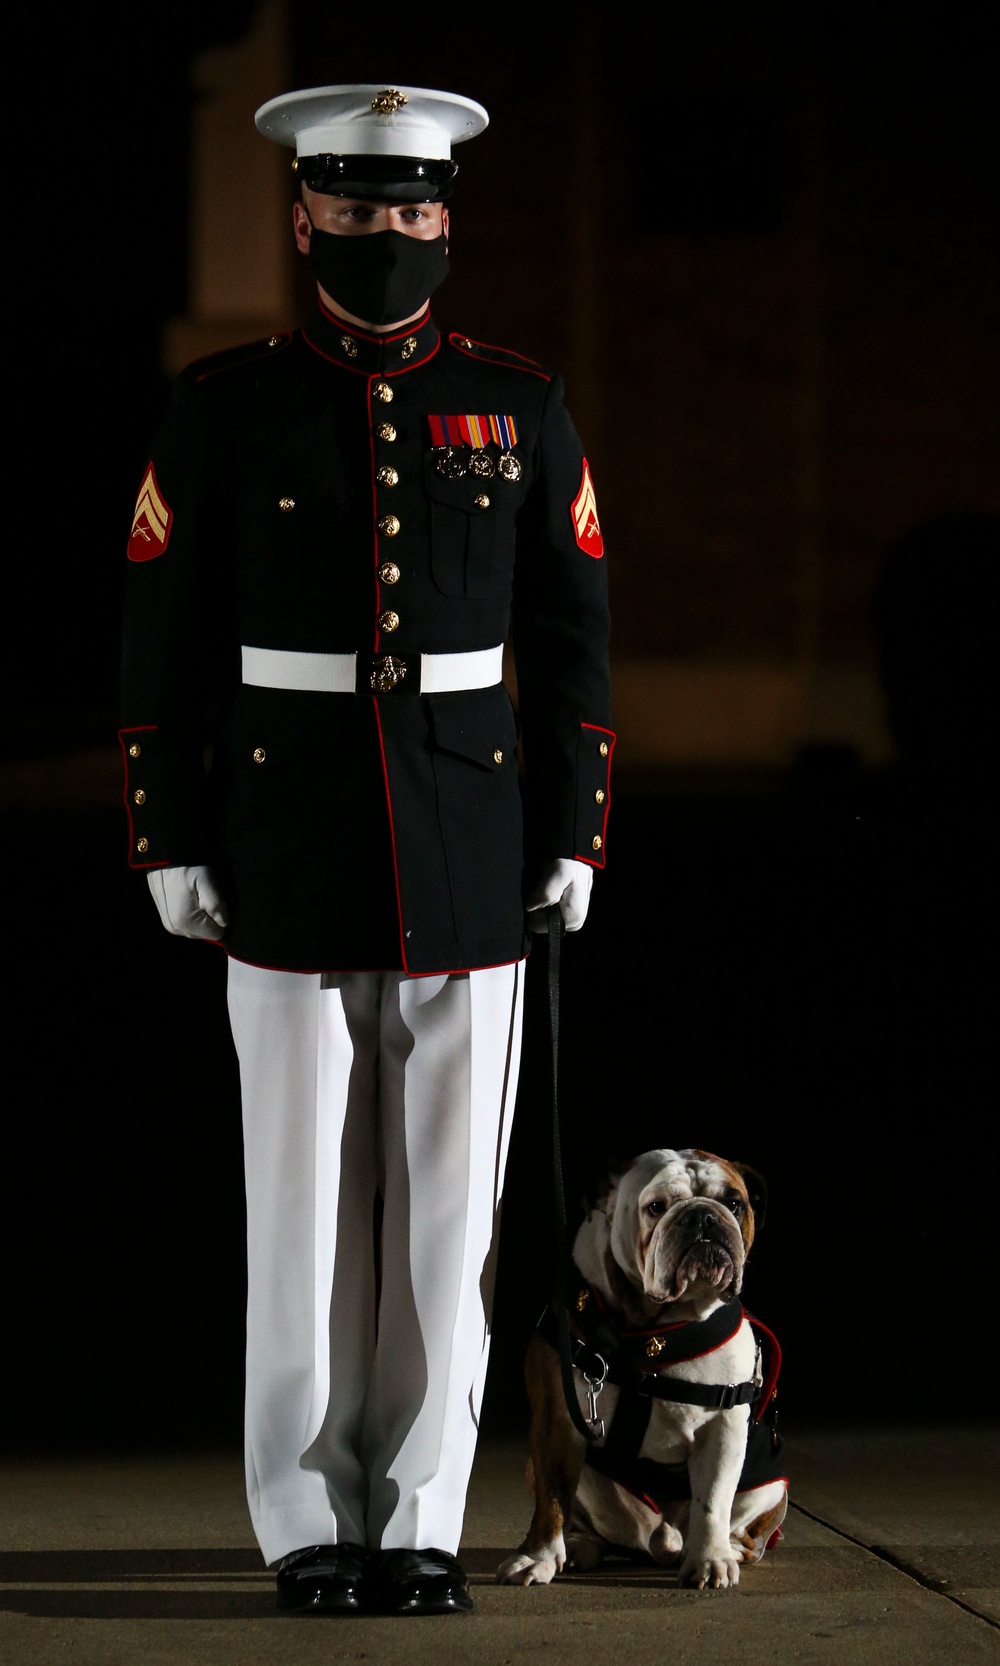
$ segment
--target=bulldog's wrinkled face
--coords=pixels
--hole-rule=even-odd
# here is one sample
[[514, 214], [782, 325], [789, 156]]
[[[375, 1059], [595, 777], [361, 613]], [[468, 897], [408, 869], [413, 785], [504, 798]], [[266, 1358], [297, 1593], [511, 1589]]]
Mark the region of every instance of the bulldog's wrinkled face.
[[606, 1203], [612, 1253], [621, 1270], [654, 1301], [663, 1304], [713, 1295], [722, 1299], [734, 1298], [741, 1288], [744, 1263], [754, 1236], [754, 1215], [743, 1173], [740, 1167], [705, 1151], [660, 1149], [642, 1154], [613, 1184]]

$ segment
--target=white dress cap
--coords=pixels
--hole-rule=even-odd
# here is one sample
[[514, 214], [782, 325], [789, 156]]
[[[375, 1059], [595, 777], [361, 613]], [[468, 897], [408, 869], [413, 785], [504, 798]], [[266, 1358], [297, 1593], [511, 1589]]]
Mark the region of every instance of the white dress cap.
[[343, 156], [391, 156], [446, 160], [451, 158], [451, 146], [480, 134], [488, 124], [488, 113], [479, 103], [456, 94], [413, 87], [389, 87], [379, 84], [351, 84], [301, 90], [273, 98], [258, 109], [254, 119], [260, 133], [296, 149], [297, 156], [328, 154]]

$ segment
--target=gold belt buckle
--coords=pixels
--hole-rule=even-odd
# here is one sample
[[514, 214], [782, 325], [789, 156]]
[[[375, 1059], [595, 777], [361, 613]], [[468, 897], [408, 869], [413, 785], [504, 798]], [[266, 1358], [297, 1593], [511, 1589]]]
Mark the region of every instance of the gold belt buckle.
[[375, 662], [370, 679], [372, 690], [380, 695], [391, 692], [406, 675], [406, 665], [403, 659], [387, 655]]

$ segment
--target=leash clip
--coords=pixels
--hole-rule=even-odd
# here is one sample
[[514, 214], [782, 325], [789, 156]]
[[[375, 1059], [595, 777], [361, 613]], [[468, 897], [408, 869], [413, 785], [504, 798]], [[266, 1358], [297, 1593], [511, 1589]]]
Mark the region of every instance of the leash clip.
[[590, 1376], [585, 1370], [583, 1374], [587, 1387], [587, 1421], [594, 1431], [597, 1440], [605, 1437], [605, 1422], [597, 1416], [597, 1403], [608, 1376], [608, 1362], [600, 1355], [595, 1353], [593, 1357], [597, 1360], [602, 1368], [600, 1376]]

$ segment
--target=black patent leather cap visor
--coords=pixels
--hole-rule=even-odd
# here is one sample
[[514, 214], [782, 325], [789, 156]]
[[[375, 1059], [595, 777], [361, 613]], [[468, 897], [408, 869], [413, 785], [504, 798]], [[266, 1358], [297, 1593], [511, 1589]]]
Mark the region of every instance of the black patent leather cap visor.
[[316, 193], [393, 202], [420, 202], [441, 201], [450, 196], [458, 165], [453, 160], [381, 155], [319, 155], [298, 157], [293, 164], [297, 177]]

